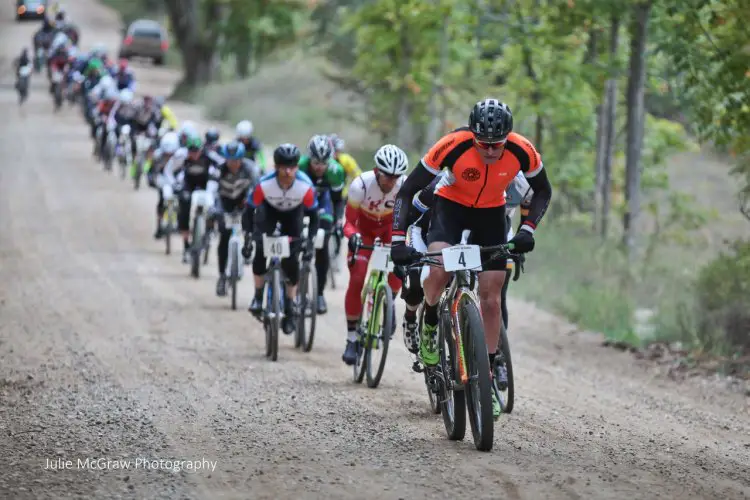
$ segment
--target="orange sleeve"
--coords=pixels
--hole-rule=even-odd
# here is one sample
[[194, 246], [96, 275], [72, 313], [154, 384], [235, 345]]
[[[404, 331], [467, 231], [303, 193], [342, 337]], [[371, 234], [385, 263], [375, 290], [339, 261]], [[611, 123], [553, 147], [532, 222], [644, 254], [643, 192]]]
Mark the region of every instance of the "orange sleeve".
[[451, 159], [451, 153], [455, 150], [457, 146], [464, 144], [468, 140], [474, 140], [471, 132], [464, 130], [459, 130], [450, 133], [444, 136], [434, 144], [421, 160], [425, 167], [434, 171], [434, 175], [444, 167], [451, 167], [456, 158]]
[[531, 178], [537, 175], [543, 168], [543, 162], [540, 154], [529, 140], [519, 134], [511, 133], [509, 136], [506, 148], [516, 156], [519, 162], [521, 170], [526, 178]]

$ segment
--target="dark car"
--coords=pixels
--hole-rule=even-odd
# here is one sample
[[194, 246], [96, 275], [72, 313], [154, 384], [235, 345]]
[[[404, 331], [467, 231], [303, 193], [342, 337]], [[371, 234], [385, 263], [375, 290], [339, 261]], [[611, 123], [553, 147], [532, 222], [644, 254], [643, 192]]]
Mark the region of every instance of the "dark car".
[[167, 33], [165, 29], [156, 21], [145, 19], [141, 19], [133, 22], [126, 31], [119, 52], [120, 58], [143, 57], [152, 59], [155, 65], [163, 65], [169, 45]]
[[20, 22], [20, 21], [28, 19], [43, 19], [47, 10], [47, 0], [16, 0], [16, 21]]

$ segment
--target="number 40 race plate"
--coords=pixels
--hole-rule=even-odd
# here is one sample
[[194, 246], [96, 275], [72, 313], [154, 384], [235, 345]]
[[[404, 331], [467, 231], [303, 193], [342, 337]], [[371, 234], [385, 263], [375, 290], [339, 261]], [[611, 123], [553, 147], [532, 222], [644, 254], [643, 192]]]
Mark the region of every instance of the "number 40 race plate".
[[449, 272], [465, 270], [473, 270], [482, 271], [480, 247], [476, 245], [456, 245], [442, 250], [443, 262], [444, 269]]

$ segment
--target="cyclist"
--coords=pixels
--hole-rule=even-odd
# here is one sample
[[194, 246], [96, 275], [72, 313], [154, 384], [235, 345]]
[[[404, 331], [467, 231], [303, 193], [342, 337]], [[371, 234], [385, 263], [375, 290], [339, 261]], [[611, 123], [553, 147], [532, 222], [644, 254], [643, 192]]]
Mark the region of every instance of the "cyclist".
[[128, 89], [135, 92], [136, 82], [134, 72], [129, 68], [128, 59], [120, 59], [117, 68], [116, 73], [113, 75], [116, 81], [118, 89], [121, 90]]
[[221, 296], [226, 296], [226, 279], [225, 272], [228, 259], [229, 241], [232, 229], [225, 226], [223, 214], [230, 213], [244, 209], [246, 201], [251, 190], [259, 180], [256, 170], [252, 162], [245, 158], [244, 145], [237, 141], [233, 141], [221, 147], [221, 153], [227, 162], [218, 168], [218, 194], [214, 213], [217, 219], [220, 237], [217, 250], [219, 275], [216, 287], [216, 295]]
[[155, 240], [161, 238], [164, 234], [161, 224], [165, 208], [163, 196], [161, 188], [165, 181], [163, 170], [165, 165], [179, 149], [179, 139], [176, 133], [172, 132], [168, 132], [160, 140], [159, 147], [153, 153], [151, 166], [146, 173], [149, 185], [158, 190], [158, 200], [156, 208], [156, 230], [154, 236]]
[[333, 150], [333, 157], [343, 168], [346, 175], [346, 182], [342, 194], [345, 199], [347, 196], [348, 190], [351, 184], [362, 172], [354, 158], [349, 154], [344, 151], [345, 145], [345, 141], [336, 134], [330, 134], [331, 145]]
[[[427, 247], [424, 242], [424, 237], [427, 233], [430, 220], [430, 209], [434, 203], [435, 196], [434, 192], [437, 185], [447, 174], [444, 170], [427, 186], [414, 195], [412, 205], [408, 207], [407, 226], [407, 238], [409, 246], [425, 253]], [[407, 346], [410, 352], [417, 354], [418, 350], [417, 320], [416, 312], [424, 297], [420, 279], [421, 268], [414, 268], [409, 271], [408, 275], [400, 269], [395, 272], [404, 278], [405, 285], [402, 290], [402, 297], [406, 304], [403, 326]], [[524, 204], [530, 200], [529, 194], [531, 190], [523, 172], [519, 172], [516, 176], [506, 192], [506, 226], [508, 230], [507, 241], [511, 240], [514, 234], [511, 224], [511, 219], [517, 207], [521, 205], [522, 223], [528, 211]], [[510, 279], [507, 275], [502, 290], [502, 317], [504, 324], [508, 326], [508, 318], [507, 305], [505, 299]], [[507, 271], [512, 271], [513, 261], [508, 259]]]
[[[219, 143], [220, 137], [220, 133], [218, 129], [213, 126], [206, 131], [205, 136], [205, 140], [206, 148], [214, 151], [219, 152], [221, 148], [221, 144]], [[244, 144], [243, 146], [243, 156], [244, 154]]]
[[245, 147], [245, 156], [257, 164], [261, 172], [265, 172], [266, 164], [262, 145], [258, 139], [253, 135], [254, 127], [251, 121], [247, 120], [242, 120], [236, 126], [236, 139], [241, 142], [242, 142]]
[[[124, 89], [120, 91], [118, 100], [113, 107], [107, 122], [114, 122], [116, 134], [119, 141], [123, 126], [126, 125], [131, 125], [131, 132], [129, 138], [131, 146], [131, 151], [135, 154], [136, 150], [135, 137], [132, 128], [138, 110], [134, 102], [134, 95], [132, 91], [128, 89]], [[116, 153], [117, 157], [123, 153], [118, 146]]]
[[[281, 223], [281, 234], [292, 237], [300, 237], [303, 229], [303, 217], [309, 215], [308, 239], [303, 242], [299, 240], [292, 245], [290, 257], [281, 260], [281, 265], [286, 278], [285, 315], [282, 326], [284, 332], [289, 335], [294, 329], [295, 306], [294, 299], [299, 278], [299, 263], [297, 257], [298, 251], [303, 250], [303, 259], [310, 261], [313, 256], [313, 240], [317, 232], [318, 220], [318, 202], [315, 189], [309, 177], [298, 169], [300, 158], [300, 150], [294, 144], [281, 144], [274, 152], [274, 171], [262, 177], [249, 196], [242, 229], [246, 232], [243, 256], [248, 259], [252, 252], [253, 240], [251, 233], [257, 229], [256, 238], [260, 242], [263, 234], [272, 234], [277, 223]], [[257, 317], [262, 313], [263, 304], [264, 278], [267, 266], [262, 244], [259, 244], [253, 260], [253, 269], [255, 293], [248, 310]], [[255, 221], [258, 208], [263, 208], [263, 217]]]
[[[378, 149], [374, 157], [375, 169], [360, 175], [351, 183], [346, 210], [346, 221], [344, 227], [344, 235], [348, 238], [350, 252], [357, 252], [354, 262], [350, 267], [350, 278], [345, 297], [345, 308], [348, 336], [342, 359], [347, 365], [354, 365], [360, 347], [358, 343], [358, 327], [362, 310], [361, 294], [367, 275], [367, 270], [371, 251], [357, 251], [362, 244], [371, 245], [378, 236], [383, 243], [390, 243], [393, 223], [393, 209], [396, 197], [406, 178], [404, 175], [408, 168], [408, 157], [398, 146], [387, 144]], [[390, 287], [394, 294], [401, 288], [401, 281], [390, 273], [388, 277]]]
[[190, 243], [189, 239], [191, 203], [192, 192], [198, 190], [207, 190], [209, 181], [213, 180], [216, 176], [216, 169], [224, 163], [224, 159], [216, 153], [205, 149], [201, 138], [197, 136], [187, 138], [186, 146], [187, 154], [184, 158], [178, 151], [165, 167], [165, 173], [170, 182], [178, 181], [176, 191], [180, 191], [180, 197], [178, 213], [178, 227], [183, 239], [183, 263], [188, 263]]
[[336, 222], [342, 218], [344, 209], [344, 201], [342, 197], [342, 191], [345, 184], [345, 174], [340, 164], [333, 159], [331, 144], [327, 136], [321, 135], [314, 135], [308, 143], [308, 154], [300, 159], [299, 167], [312, 181], [319, 196], [329, 193], [326, 197], [331, 199], [332, 207], [323, 207], [326, 213], [322, 214], [320, 218], [320, 225], [326, 232], [323, 248], [316, 251], [315, 264], [318, 282], [317, 300], [316, 307], [318, 314], [326, 314], [327, 306], [323, 293], [327, 280], [330, 263], [329, 247], [331, 234]]
[[192, 137], [199, 137], [198, 130], [196, 126], [192, 121], [187, 120], [182, 123], [178, 133], [181, 147], [186, 147], [188, 139]]
[[[150, 167], [150, 157], [153, 150], [153, 145], [157, 138], [158, 134], [158, 124], [160, 116], [159, 109], [155, 106], [153, 97], [149, 95], [144, 95], [140, 101], [136, 103], [136, 113], [133, 122], [133, 136], [134, 138], [141, 134], [145, 134], [151, 144], [145, 153], [143, 169], [146, 173]], [[130, 176], [134, 179], [136, 172], [136, 165], [134, 161], [130, 168]], [[137, 150], [134, 149], [134, 155]]]
[[94, 141], [96, 141], [96, 127], [102, 127], [102, 131], [98, 146], [94, 151], [103, 152], [111, 126], [114, 127], [115, 123], [110, 117], [117, 103], [119, 96], [118, 92], [114, 86], [103, 87], [101, 98], [96, 105], [96, 111], [97, 115], [93, 124], [93, 131]]
[[[534, 192], [530, 205], [530, 212], [511, 241], [516, 252], [528, 252], [534, 249], [534, 232], [550, 202], [552, 190], [539, 154], [528, 140], [512, 131], [513, 122], [510, 108], [494, 98], [476, 102], [470, 114], [468, 128], [460, 128], [444, 136], [430, 149], [407, 179], [396, 202], [394, 221], [394, 242], [391, 252], [394, 264], [410, 264], [420, 253], [404, 244], [406, 225], [407, 209], [415, 193], [430, 183], [443, 167], [449, 171], [436, 188], [436, 196], [427, 237], [428, 249], [433, 252], [459, 243], [462, 231], [469, 228], [473, 244], [492, 245], [506, 243], [505, 191], [519, 171], [523, 172]], [[493, 367], [500, 334], [501, 290], [505, 280], [505, 262], [492, 261], [485, 264], [479, 280], [480, 303], [490, 362]], [[425, 299], [423, 325], [420, 337], [420, 358], [427, 367], [438, 364], [437, 330], [439, 298], [450, 277], [443, 269], [434, 267], [424, 283]], [[493, 397], [493, 414], [500, 416], [499, 402]]]
[[[329, 136], [332, 145], [334, 158], [342, 165], [346, 175], [346, 183], [342, 193], [342, 197], [345, 203], [350, 185], [362, 172], [354, 158], [349, 154], [344, 152], [345, 144], [344, 140], [336, 134], [332, 134]], [[335, 250], [334, 255], [338, 256], [340, 252], [343, 235], [343, 228], [339, 221], [334, 228], [334, 236]]]
[[168, 130], [177, 130], [179, 126], [176, 116], [169, 106], [167, 106], [164, 98], [159, 97], [155, 99], [155, 104], [158, 108], [160, 117], [158, 123], [158, 128], [162, 131], [166, 132]]

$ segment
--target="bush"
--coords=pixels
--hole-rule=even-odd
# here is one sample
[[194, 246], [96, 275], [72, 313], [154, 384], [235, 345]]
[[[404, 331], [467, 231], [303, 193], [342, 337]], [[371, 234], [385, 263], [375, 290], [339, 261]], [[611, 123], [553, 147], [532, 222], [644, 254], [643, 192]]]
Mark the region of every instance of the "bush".
[[733, 244], [729, 254], [723, 253], [703, 268], [696, 283], [697, 308], [699, 312], [697, 334], [702, 345], [712, 350], [729, 350], [750, 353], [750, 241], [738, 241]]

